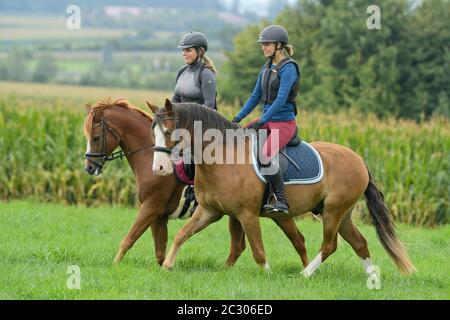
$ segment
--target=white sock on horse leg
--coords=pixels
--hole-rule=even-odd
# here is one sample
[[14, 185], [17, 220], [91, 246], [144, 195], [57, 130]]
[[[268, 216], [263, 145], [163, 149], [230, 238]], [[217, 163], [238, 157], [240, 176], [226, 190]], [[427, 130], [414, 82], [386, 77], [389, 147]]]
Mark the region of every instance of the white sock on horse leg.
[[371, 274], [374, 271], [372, 262], [370, 258], [364, 258], [366, 259], [361, 258], [361, 261], [363, 265], [364, 269], [367, 274]]
[[322, 252], [319, 252], [319, 253], [309, 265], [303, 270], [302, 274], [306, 277], [310, 277], [319, 266], [321, 264], [322, 260]]
[[266, 273], [271, 273], [271, 269], [267, 261], [266, 264], [265, 262], [263, 269], [264, 267], [264, 271], [268, 272]]

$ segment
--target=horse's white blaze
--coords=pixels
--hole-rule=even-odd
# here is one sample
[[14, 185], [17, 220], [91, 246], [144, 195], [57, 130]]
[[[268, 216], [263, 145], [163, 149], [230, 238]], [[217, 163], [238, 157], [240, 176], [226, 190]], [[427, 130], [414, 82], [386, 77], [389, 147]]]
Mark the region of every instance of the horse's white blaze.
[[90, 153], [91, 148], [90, 143], [90, 141], [87, 141], [86, 153]]
[[309, 265], [303, 270], [302, 274], [306, 277], [310, 277], [319, 266], [321, 264], [322, 260], [322, 252], [319, 252], [319, 253]]
[[[172, 173], [173, 171], [170, 158], [168, 154], [163, 152], [154, 152], [153, 168], [153, 172], [158, 175], [167, 175]], [[154, 131], [155, 135], [155, 146], [166, 147], [163, 130], [162, 132], [160, 126], [156, 126]]]
[[367, 274], [372, 274], [372, 273], [374, 270], [372, 262], [370, 258], [368, 258], [362, 259], [361, 257], [361, 261], [363, 265], [364, 269]]

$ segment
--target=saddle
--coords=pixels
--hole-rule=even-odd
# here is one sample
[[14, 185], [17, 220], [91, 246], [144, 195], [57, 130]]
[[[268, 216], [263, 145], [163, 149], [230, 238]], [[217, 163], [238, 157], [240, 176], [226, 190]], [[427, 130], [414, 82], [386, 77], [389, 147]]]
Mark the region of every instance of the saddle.
[[[294, 165], [298, 165], [288, 156], [287, 152], [287, 148], [299, 146], [302, 142], [298, 135], [299, 131], [297, 126], [296, 125], [295, 131], [293, 135], [287, 144], [286, 147], [282, 148], [279, 152], [281, 156], [279, 157], [280, 161], [280, 169], [283, 174], [287, 169], [288, 165], [287, 160], [290, 160]], [[259, 140], [259, 136], [256, 136], [257, 142], [257, 150], [261, 150], [261, 149], [264, 144], [265, 140]], [[260, 157], [260, 152], [257, 152], [257, 160], [259, 167], [263, 166], [261, 163]]]
[[[279, 152], [279, 164], [285, 184], [311, 184], [319, 182], [322, 179], [324, 170], [322, 160], [320, 155], [314, 147], [305, 141], [301, 141], [298, 135], [298, 128], [296, 128], [295, 133], [285, 148], [281, 149]], [[261, 172], [261, 167], [265, 167], [261, 163], [259, 157], [260, 153], [259, 151], [265, 141], [258, 141], [257, 135], [251, 135], [252, 147], [252, 151], [253, 165], [255, 172], [262, 182], [268, 183]]]
[[302, 142], [301, 141], [298, 135], [298, 127], [297, 125], [294, 134], [289, 142], [288, 141], [287, 148], [288, 146], [293, 147], [298, 145]]

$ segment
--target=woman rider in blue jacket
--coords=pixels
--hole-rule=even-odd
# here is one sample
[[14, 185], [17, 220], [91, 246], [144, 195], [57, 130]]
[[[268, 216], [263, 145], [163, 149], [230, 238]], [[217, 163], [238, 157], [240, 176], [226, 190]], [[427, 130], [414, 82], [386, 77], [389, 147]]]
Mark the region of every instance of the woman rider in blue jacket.
[[[288, 43], [288, 33], [282, 26], [272, 25], [263, 29], [257, 42], [261, 44], [261, 48], [267, 60], [260, 72], [252, 94], [240, 111], [234, 118], [233, 122], [239, 122], [249, 114], [262, 99], [264, 106], [264, 111], [260, 119], [250, 122], [247, 128], [253, 129], [267, 129], [269, 134], [262, 150], [262, 162], [267, 164], [284, 148], [296, 132], [296, 124], [295, 119], [297, 112], [296, 99], [300, 77], [300, 70], [297, 62], [290, 57], [293, 53], [293, 49]], [[280, 168], [275, 175], [266, 175], [267, 181], [272, 185], [276, 200], [274, 204], [266, 204], [263, 209], [268, 212], [275, 212], [288, 213], [288, 205], [284, 190], [284, 182]], [[279, 130], [277, 135], [270, 133], [274, 130]]]

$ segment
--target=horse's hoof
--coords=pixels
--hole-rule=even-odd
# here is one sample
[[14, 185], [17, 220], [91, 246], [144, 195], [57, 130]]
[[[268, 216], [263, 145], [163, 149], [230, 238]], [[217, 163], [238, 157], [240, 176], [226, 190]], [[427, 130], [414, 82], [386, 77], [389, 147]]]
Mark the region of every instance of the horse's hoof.
[[301, 276], [304, 278], [308, 279], [310, 278], [312, 274], [310, 274], [305, 270], [304, 269], [301, 273]]
[[173, 269], [173, 265], [171, 265], [163, 263], [161, 267], [162, 267], [163, 270], [167, 271], [171, 271]]
[[227, 259], [224, 263], [225, 268], [229, 269], [233, 267], [235, 265], [236, 261], [235, 259]]

